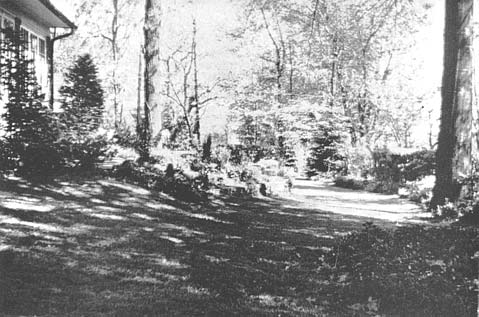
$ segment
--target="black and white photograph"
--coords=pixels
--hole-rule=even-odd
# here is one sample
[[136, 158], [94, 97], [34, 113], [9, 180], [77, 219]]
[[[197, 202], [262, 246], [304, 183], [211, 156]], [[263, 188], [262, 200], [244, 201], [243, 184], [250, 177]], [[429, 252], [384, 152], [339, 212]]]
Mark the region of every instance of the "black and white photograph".
[[479, 317], [479, 74], [479, 0], [0, 0], [0, 317], [94, 316], [147, 317], [161, 316], [262, 317], [370, 316]]

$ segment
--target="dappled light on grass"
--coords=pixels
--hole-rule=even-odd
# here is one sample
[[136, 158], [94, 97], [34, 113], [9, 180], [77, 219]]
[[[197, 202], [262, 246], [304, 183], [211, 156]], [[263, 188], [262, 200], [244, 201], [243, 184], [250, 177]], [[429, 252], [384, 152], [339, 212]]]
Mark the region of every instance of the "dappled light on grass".
[[125, 221], [126, 219], [125, 217], [121, 217], [121, 216], [105, 214], [97, 213], [91, 213], [90, 216], [93, 217], [100, 219], [108, 220]]
[[176, 244], [182, 244], [185, 242], [182, 240], [177, 238], [166, 236], [161, 236], [161, 238], [172, 242]]
[[314, 227], [315, 228], [290, 229], [286, 229], [286, 231], [294, 233], [297, 233], [310, 235], [314, 237], [321, 238], [332, 238], [332, 236], [327, 234], [328, 230], [325, 228], [318, 227]]
[[63, 186], [62, 189], [58, 191], [60, 193], [65, 195], [72, 196], [79, 198], [90, 198], [91, 196], [91, 194], [75, 188], [76, 187], [67, 186]]
[[120, 209], [114, 207], [101, 205], [96, 207], [97, 210], [103, 212], [118, 213], [123, 211], [124, 210]]
[[11, 199], [6, 201], [0, 202], [0, 207], [2, 207], [14, 210], [32, 211], [39, 212], [48, 212], [52, 211], [55, 207], [56, 206], [45, 204], [41, 204], [38, 202], [30, 202], [28, 201]]
[[109, 181], [99, 181], [98, 183], [106, 187], [112, 187], [123, 190], [132, 194], [139, 195], [149, 195], [152, 193], [151, 192], [147, 190], [140, 187], [127, 184], [121, 184], [117, 182]]
[[60, 227], [42, 223], [23, 221], [17, 218], [13, 217], [0, 215], [0, 224], [7, 225], [11, 225], [15, 227], [19, 226], [22, 227], [26, 227], [30, 229], [46, 231], [47, 232], [53, 232], [60, 233], [64, 232], [64, 229]]
[[157, 226], [160, 230], [161, 229], [174, 232], [180, 236], [188, 237], [197, 236], [201, 236], [205, 235], [205, 233], [187, 228], [188, 227], [173, 224], [165, 223], [158, 223]]
[[153, 221], [155, 219], [147, 215], [138, 213], [133, 213], [132, 216], [137, 217], [137, 218], [149, 221]]
[[145, 207], [160, 211], [162, 210], [166, 210], [173, 211], [177, 209], [175, 208], [170, 205], [160, 203], [156, 202], [146, 202], [144, 205]]
[[188, 217], [204, 220], [210, 221], [218, 223], [227, 224], [233, 224], [230, 222], [221, 220], [211, 216], [203, 214], [197, 213], [193, 213], [185, 211], [179, 211], [177, 212]]

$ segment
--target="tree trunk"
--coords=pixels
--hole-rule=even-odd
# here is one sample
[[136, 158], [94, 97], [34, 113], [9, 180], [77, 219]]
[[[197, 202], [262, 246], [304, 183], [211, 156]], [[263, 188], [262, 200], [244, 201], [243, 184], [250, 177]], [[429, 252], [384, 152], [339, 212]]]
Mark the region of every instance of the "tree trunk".
[[141, 101], [142, 81], [142, 75], [143, 67], [142, 63], [143, 55], [143, 49], [141, 49], [139, 55], [138, 66], [138, 70], [137, 91], [137, 101], [136, 122], [136, 131], [141, 134], [142, 129], [141, 114]]
[[161, 9], [161, 0], [145, 0], [145, 23], [144, 27], [145, 45], [145, 49], [144, 53], [145, 61], [144, 87], [145, 93], [145, 110], [150, 115], [144, 115], [150, 128], [152, 136], [158, 135], [162, 129], [162, 113], [160, 87], [162, 80], [160, 72], [161, 63], [160, 54], [160, 45]]
[[197, 46], [196, 37], [197, 33], [196, 22], [197, 21], [193, 20], [193, 30], [192, 51], [194, 79], [194, 94], [193, 101], [191, 105], [193, 112], [193, 133], [195, 137], [195, 145], [199, 152], [201, 149], [201, 142], [200, 125], [199, 102], [199, 87], [198, 76], [197, 53]]
[[470, 176], [474, 171], [474, 164], [477, 160], [478, 154], [477, 122], [478, 118], [478, 108], [475, 83], [475, 62], [473, 55], [475, 31], [473, 27], [476, 18], [473, 11], [479, 4], [479, 0], [446, 0], [446, 14], [444, 56], [444, 67], [442, 85], [441, 123], [438, 141], [438, 147], [436, 155], [436, 182], [431, 203], [432, 210], [443, 204], [447, 200], [454, 201], [460, 196], [460, 188], [459, 182], [460, 178]]
[[159, 47], [160, 42], [161, 10], [160, 0], [145, 0], [144, 42], [144, 57], [145, 61], [144, 80], [144, 113], [143, 132], [141, 136], [141, 141], [142, 145], [139, 158], [143, 161], [148, 161], [150, 154], [150, 149], [151, 135], [161, 131], [161, 126], [160, 87], [161, 81], [159, 69], [160, 69], [160, 51]]
[[118, 130], [120, 124], [122, 120], [119, 114], [119, 106], [118, 99], [119, 89], [119, 85], [117, 82], [116, 70], [118, 66], [118, 45], [117, 41], [118, 35], [118, 19], [119, 15], [118, 0], [112, 0], [113, 11], [113, 15], [111, 25], [111, 34], [110, 41], [111, 47], [112, 59], [114, 66], [112, 72], [112, 82], [113, 96], [114, 118], [114, 124], [115, 130]]
[[478, 156], [478, 120], [479, 110], [476, 93], [477, 83], [475, 73], [477, 60], [474, 56], [475, 49], [477, 45], [475, 27], [477, 30], [478, 17], [473, 11], [479, 7], [479, 0], [464, 0], [459, 2], [459, 15], [462, 26], [460, 29], [459, 38], [458, 63], [456, 85], [456, 101], [454, 117], [456, 128], [455, 134], [456, 138], [455, 154], [453, 161], [453, 178], [467, 177], [473, 175]]

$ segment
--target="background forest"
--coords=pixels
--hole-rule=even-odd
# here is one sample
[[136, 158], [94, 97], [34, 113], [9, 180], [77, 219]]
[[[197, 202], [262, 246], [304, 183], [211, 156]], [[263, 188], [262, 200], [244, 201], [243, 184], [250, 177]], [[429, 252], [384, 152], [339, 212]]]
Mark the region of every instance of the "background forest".
[[[250, 148], [256, 146], [276, 157], [283, 152], [293, 152], [300, 166], [306, 166], [309, 153], [326, 133], [331, 133], [342, 157], [355, 157], [351, 152], [371, 151], [376, 148], [433, 148], [436, 141], [439, 112], [441, 66], [442, 6], [424, 1], [342, 1], [338, 3], [323, 1], [229, 1], [174, 1], [162, 2], [161, 41], [161, 86], [162, 109], [152, 109], [153, 138], [159, 139], [163, 131], [162, 145], [174, 148], [185, 148], [194, 143], [203, 143], [211, 133], [214, 144], [234, 144]], [[105, 91], [108, 127], [117, 131], [135, 130], [138, 107], [143, 101], [141, 74], [143, 3], [127, 0], [93, 1], [71, 0], [67, 3], [79, 29], [57, 48], [57, 70], [65, 69], [80, 52], [89, 52], [98, 66]], [[189, 102], [197, 95], [198, 111]]]

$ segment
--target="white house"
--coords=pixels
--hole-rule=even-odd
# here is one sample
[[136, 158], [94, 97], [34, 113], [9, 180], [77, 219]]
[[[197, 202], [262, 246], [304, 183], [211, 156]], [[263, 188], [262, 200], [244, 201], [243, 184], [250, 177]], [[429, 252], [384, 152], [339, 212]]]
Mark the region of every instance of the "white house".
[[52, 5], [49, 0], [0, 0], [0, 27], [5, 28], [12, 28], [21, 32], [23, 38], [28, 39], [28, 56], [34, 60], [36, 69], [38, 82], [42, 86], [42, 90], [47, 94], [50, 105], [53, 105], [53, 94], [54, 90], [53, 79], [53, 62], [54, 46], [55, 42], [72, 34], [76, 27], [69, 19]]

